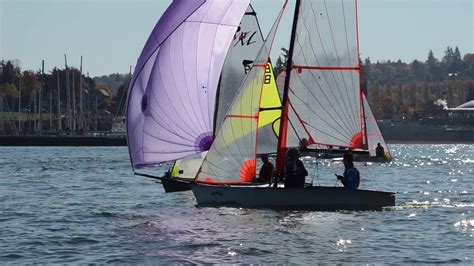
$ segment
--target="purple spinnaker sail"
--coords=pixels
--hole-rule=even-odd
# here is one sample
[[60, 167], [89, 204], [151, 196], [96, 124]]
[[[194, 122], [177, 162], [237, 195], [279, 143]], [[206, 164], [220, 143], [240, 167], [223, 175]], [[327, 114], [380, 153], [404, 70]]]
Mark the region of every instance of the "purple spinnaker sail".
[[197, 1], [175, 0], [165, 12], [153, 30], [138, 60], [129, 90], [127, 105], [127, 139], [132, 166], [136, 168], [153, 165], [182, 158], [209, 149], [213, 139], [213, 119], [215, 104], [215, 97], [219, 78], [227, 52], [235, 32], [249, 4], [249, 0], [217, 0]]

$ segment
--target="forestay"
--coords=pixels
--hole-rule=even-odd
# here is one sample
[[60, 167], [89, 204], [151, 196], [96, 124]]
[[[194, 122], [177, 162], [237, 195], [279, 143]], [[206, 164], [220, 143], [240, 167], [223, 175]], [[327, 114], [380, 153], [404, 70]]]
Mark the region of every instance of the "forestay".
[[193, 1], [175, 0], [165, 12], [153, 30], [138, 60], [129, 91], [127, 106], [127, 139], [132, 165], [135, 168], [153, 165], [178, 159], [207, 150], [213, 141], [213, 133], [215, 98], [219, 78], [225, 58], [235, 32], [249, 3], [249, 0], [199, 0]]

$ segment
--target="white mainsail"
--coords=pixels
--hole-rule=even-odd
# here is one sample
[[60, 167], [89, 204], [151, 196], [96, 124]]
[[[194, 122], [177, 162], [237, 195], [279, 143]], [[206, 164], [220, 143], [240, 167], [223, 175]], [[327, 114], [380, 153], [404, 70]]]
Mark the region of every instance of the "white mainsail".
[[[288, 97], [289, 107], [289, 119], [296, 127], [297, 139], [306, 139], [311, 144], [349, 148], [362, 148], [363, 132], [362, 110], [360, 88], [360, 67], [359, 62], [356, 14], [356, 1], [301, 1], [291, 68]], [[296, 147], [300, 143], [294, 143], [294, 138], [287, 141], [287, 146]]]

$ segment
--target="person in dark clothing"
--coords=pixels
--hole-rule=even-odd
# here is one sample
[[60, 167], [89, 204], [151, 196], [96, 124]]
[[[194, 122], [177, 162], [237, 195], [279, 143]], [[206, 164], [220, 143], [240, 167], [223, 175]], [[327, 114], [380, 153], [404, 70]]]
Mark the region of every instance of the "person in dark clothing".
[[269, 161], [268, 156], [267, 154], [263, 154], [261, 157], [263, 164], [260, 170], [258, 179], [256, 181], [260, 183], [270, 183], [270, 182], [272, 179], [274, 171], [274, 165], [270, 162]]
[[375, 148], [376, 156], [377, 157], [383, 157], [385, 156], [385, 152], [383, 147], [382, 147], [380, 143], [378, 143], [376, 149]]
[[343, 161], [345, 168], [345, 170], [342, 176], [340, 175], [336, 175], [337, 177], [345, 187], [351, 190], [355, 190], [359, 187], [360, 181], [360, 175], [358, 169], [354, 167], [353, 160], [353, 155], [349, 153], [345, 154], [344, 153]]
[[304, 187], [305, 183], [305, 177], [309, 174], [305, 168], [303, 162], [299, 158], [300, 156], [298, 150], [293, 148], [288, 150], [287, 155], [287, 160], [285, 163], [284, 173], [285, 179], [285, 188], [296, 187]]

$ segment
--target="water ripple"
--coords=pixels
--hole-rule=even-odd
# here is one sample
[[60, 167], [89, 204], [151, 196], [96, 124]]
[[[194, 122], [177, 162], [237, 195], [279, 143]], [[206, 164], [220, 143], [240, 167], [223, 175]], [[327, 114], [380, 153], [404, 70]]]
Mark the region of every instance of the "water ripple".
[[[416, 263], [471, 264], [474, 257], [474, 186], [472, 181], [474, 157], [473, 145], [391, 145], [395, 159], [387, 164], [358, 164], [362, 179], [361, 188], [397, 191], [397, 206], [378, 212], [321, 212], [254, 210], [234, 208], [197, 208], [191, 192], [165, 194], [159, 184], [153, 181], [133, 176], [129, 167], [128, 152], [125, 147], [1, 147], [2, 178], [0, 178], [0, 197], [2, 216], [0, 220], [0, 263], [43, 264], [153, 264], [157, 263], [188, 264], [214, 263], [219, 264], [314, 264], [319, 262], [334, 263], [372, 263], [409, 264]], [[342, 164], [307, 159], [307, 165], [314, 183], [319, 185], [334, 186], [334, 171], [342, 171]]]

